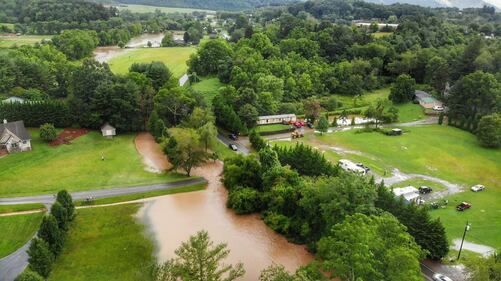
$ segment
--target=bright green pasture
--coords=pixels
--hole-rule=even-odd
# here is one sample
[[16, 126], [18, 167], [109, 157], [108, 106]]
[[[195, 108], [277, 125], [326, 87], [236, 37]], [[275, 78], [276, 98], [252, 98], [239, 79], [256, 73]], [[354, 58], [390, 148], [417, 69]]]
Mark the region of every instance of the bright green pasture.
[[9, 48], [15, 45], [19, 46], [24, 45], [32, 45], [41, 41], [44, 39], [49, 39], [52, 37], [49, 35], [22, 35], [20, 36], [0, 36], [0, 48]]
[[134, 63], [150, 63], [153, 61], [159, 61], [165, 63], [168, 68], [172, 71], [175, 77], [180, 77], [186, 73], [188, 67], [186, 63], [191, 54], [195, 53], [196, 48], [192, 47], [171, 47], [167, 48], [140, 48], [127, 51], [111, 59], [108, 63], [112, 71], [117, 74], [124, 74], [128, 72], [130, 66]]
[[257, 132], [266, 133], [278, 131], [288, 130], [290, 127], [290, 125], [278, 124], [271, 124], [267, 125], [260, 125], [256, 127]]
[[145, 236], [145, 227], [137, 221], [135, 215], [141, 206], [140, 204], [127, 204], [115, 206], [83, 209], [78, 209], [76, 219], [72, 224], [62, 253], [54, 264], [53, 270], [48, 280], [61, 281], [82, 281], [86, 280], [101, 281], [116, 281], [149, 280], [148, 272], [155, 260], [153, 256], [154, 247], [150, 239]]
[[22, 246], [32, 238], [37, 231], [40, 225], [43, 213], [36, 213], [30, 214], [8, 216], [0, 217], [0, 228], [1, 232], [0, 237], [0, 259], [10, 254], [15, 251]]
[[37, 210], [45, 209], [44, 205], [40, 203], [31, 203], [27, 204], [9, 205], [0, 205], [0, 214], [10, 213], [26, 211]]
[[[176, 174], [158, 174], [149, 172], [145, 170], [142, 160], [135, 147], [133, 134], [121, 135], [112, 139], [103, 138], [100, 133], [94, 131], [72, 141], [72, 144], [52, 147], [39, 139], [38, 130], [31, 130], [32, 138], [32, 151], [12, 154], [0, 159], [0, 197], [11, 197], [41, 194], [55, 193], [59, 190], [64, 189], [71, 191], [76, 191], [149, 184], [180, 180], [186, 177]], [[100, 159], [103, 154], [106, 160]]]

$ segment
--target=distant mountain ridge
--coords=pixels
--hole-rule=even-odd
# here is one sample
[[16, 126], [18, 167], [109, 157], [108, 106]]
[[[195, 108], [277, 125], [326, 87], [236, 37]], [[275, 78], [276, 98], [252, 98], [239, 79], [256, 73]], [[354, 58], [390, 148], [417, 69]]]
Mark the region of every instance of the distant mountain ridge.
[[495, 4], [491, 1], [475, 0], [364, 0], [367, 2], [381, 4], [389, 5], [397, 3], [417, 5], [421, 6], [432, 7], [456, 7], [461, 9], [468, 8], [480, 8], [484, 6], [484, 5], [489, 6], [495, 7], [497, 10], [501, 10], [500, 6]]
[[239, 10], [252, 9], [258, 7], [273, 5], [282, 5], [296, 2], [300, 2], [300, 0], [85, 0], [106, 4], [114, 3], [146, 5], [168, 7], [174, 7], [193, 8], [215, 10]]

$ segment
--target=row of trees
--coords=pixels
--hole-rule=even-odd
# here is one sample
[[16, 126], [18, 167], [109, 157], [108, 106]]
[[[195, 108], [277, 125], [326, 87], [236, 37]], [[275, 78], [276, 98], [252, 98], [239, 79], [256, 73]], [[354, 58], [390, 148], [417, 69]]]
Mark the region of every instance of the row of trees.
[[[17, 277], [16, 281], [33, 280], [43, 280], [48, 277], [52, 269], [52, 265], [63, 249], [65, 238], [71, 222], [75, 216], [75, 208], [71, 196], [67, 191], [64, 190], [57, 193], [56, 200], [52, 206], [49, 214], [45, 215], [37, 233], [37, 237], [32, 239], [28, 252], [29, 257], [28, 260], [29, 264], [27, 270]], [[42, 276], [37, 278], [37, 275]]]

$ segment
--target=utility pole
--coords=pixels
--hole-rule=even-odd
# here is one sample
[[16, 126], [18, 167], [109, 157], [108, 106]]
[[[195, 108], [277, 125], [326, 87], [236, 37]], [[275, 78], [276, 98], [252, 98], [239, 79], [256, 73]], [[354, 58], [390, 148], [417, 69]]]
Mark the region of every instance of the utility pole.
[[465, 227], [464, 232], [463, 234], [461, 243], [457, 259], [458, 261], [460, 258], [460, 257], [463, 245], [466, 234], [466, 232], [470, 229], [470, 225], [467, 220]]

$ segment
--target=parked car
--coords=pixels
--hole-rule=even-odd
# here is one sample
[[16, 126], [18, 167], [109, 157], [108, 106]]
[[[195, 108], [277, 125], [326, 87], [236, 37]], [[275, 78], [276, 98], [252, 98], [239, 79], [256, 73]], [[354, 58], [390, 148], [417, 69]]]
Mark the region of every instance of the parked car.
[[433, 275], [433, 280], [436, 281], [453, 281], [452, 279], [442, 274], [438, 273], [437, 273]]
[[436, 111], [443, 111], [444, 109], [444, 107], [443, 106], [439, 106], [437, 105], [433, 107], [433, 110]]
[[471, 187], [471, 191], [475, 192], [479, 192], [484, 190], [485, 188], [485, 186], [483, 185], [478, 184], [476, 185], [475, 185]]
[[234, 144], [230, 144], [228, 145], [230, 149], [234, 151], [238, 151], [238, 149], [236, 145]]
[[357, 166], [365, 170], [365, 173], [368, 173], [370, 170], [370, 168], [366, 166], [361, 163], [356, 163]]
[[235, 134], [229, 134], [228, 136], [231, 140], [236, 141], [238, 138], [239, 137]]
[[419, 186], [419, 190], [418, 188], [420, 194], [427, 194], [432, 192], [434, 190], [430, 187], [426, 186], [421, 186], [420, 188]]
[[314, 125], [310, 122], [309, 122], [306, 124], [308, 128], [313, 129], [314, 127]]
[[471, 204], [470, 204], [466, 202], [464, 202], [460, 203], [458, 206], [457, 204], [456, 210], [459, 211], [463, 211], [467, 209], [471, 208]]

